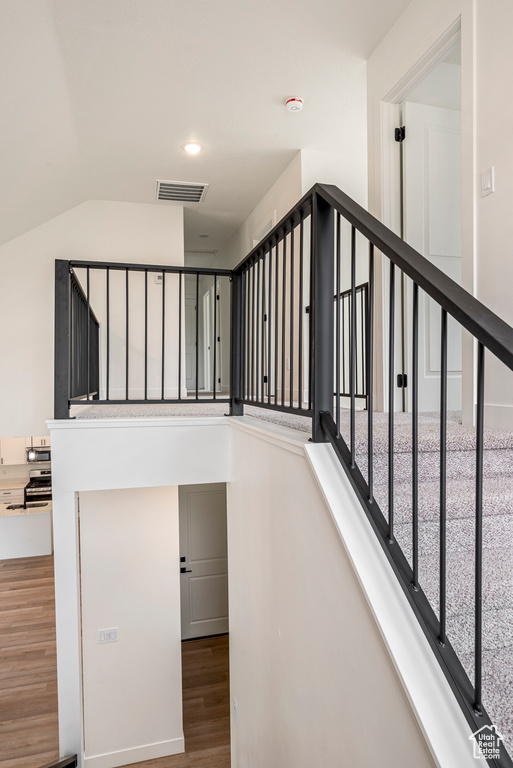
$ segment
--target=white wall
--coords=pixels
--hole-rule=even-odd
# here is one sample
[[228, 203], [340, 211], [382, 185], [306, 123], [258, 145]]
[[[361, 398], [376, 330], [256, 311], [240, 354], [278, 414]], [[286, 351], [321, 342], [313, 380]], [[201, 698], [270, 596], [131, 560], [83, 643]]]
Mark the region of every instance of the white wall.
[[[302, 193], [305, 194], [315, 183], [334, 184], [364, 207], [367, 207], [367, 162], [366, 139], [366, 110], [365, 99], [362, 98], [359, 118], [355, 123], [354, 140], [346, 152], [339, 151], [331, 152], [307, 148], [301, 151], [302, 183]], [[362, 81], [362, 95], [365, 88], [365, 81]]]
[[0, 354], [0, 376], [2, 383], [2, 397], [0, 401], [0, 433], [2, 437], [46, 434], [46, 419], [53, 416], [54, 278], [54, 259], [75, 259], [136, 262], [162, 264], [183, 264], [183, 211], [182, 207], [90, 200], [43, 224], [0, 247], [0, 326], [2, 330]]
[[[132, 521], [141, 524], [138, 532], [131, 531], [128, 543], [131, 548], [137, 537], [149, 539], [153, 553], [157, 545], [152, 538], [160, 529], [160, 517], [154, 518], [151, 511], [154, 489], [184, 484], [226, 482], [229, 478], [228, 446], [229, 430], [226, 418], [152, 418], [154, 419], [63, 420], [51, 422], [54, 551], [59, 719], [59, 743], [61, 756], [77, 753], [81, 768], [84, 760], [83, 731], [84, 714], [88, 720], [88, 701], [84, 712], [82, 704], [82, 668], [78, 516], [77, 491], [83, 496], [86, 491], [110, 491], [114, 489], [132, 489], [125, 497], [137, 499], [135, 509], [129, 505]], [[105, 557], [101, 538], [88, 549], [90, 564]], [[169, 649], [175, 648], [174, 658], [168, 659], [174, 670], [178, 669], [180, 649], [175, 645], [180, 638], [179, 626]], [[145, 618], [150, 624], [158, 622], [162, 606], [159, 602]], [[181, 700], [181, 688], [172, 690], [174, 713], [178, 712]], [[113, 758], [102, 762], [95, 768], [112, 768], [120, 763]], [[148, 515], [139, 513], [142, 498], [148, 498]], [[171, 568], [174, 562], [173, 545], [169, 547], [168, 563]], [[147, 735], [139, 734], [141, 748], [147, 744]], [[124, 763], [145, 759], [135, 754], [134, 759], [126, 756]], [[109, 493], [93, 497], [96, 501], [109, 498]], [[122, 536], [123, 526], [118, 524], [118, 534]], [[162, 515], [162, 494], [158, 507]], [[119, 524], [120, 505], [116, 503]], [[106, 579], [114, 578], [107, 571]], [[122, 557], [122, 553], [117, 553], [114, 558]], [[169, 539], [169, 528], [164, 537]]]
[[[482, 199], [478, 192], [477, 203], [477, 240], [478, 246], [477, 279], [478, 298], [490, 307], [509, 324], [513, 326], [513, 306], [511, 290], [513, 283], [513, 226], [511, 213], [513, 206], [513, 107], [511, 103], [511, 74], [513, 66], [513, 48], [511, 44], [511, 32], [513, 21], [513, 5], [507, 0], [487, 0], [486, 4], [477, 2], [477, 166], [476, 183], [480, 189], [480, 173], [492, 165], [495, 169], [495, 193]], [[488, 426], [513, 430], [513, 373], [497, 362], [489, 355], [487, 359], [486, 385], [486, 422]]]
[[[230, 668], [232, 707], [232, 768], [310, 768], [314, 766], [388, 767], [473, 765], [473, 760], [468, 743], [469, 729], [427, 643], [408, 605], [403, 605], [405, 624], [394, 600], [407, 604], [393, 577], [381, 551], [329, 445], [308, 446], [307, 438], [287, 430], [282, 438], [258, 427], [232, 425], [231, 481], [228, 485]], [[350, 560], [357, 556], [348, 527], [352, 518], [368, 533], [369, 542], [360, 541], [360, 561], [382, 593], [370, 612], [359, 579]], [[393, 663], [384, 643], [391, 648], [390, 635], [381, 636], [378, 626], [380, 613], [403, 639], [402, 660]], [[421, 703], [426, 726], [422, 734], [413, 710]], [[409, 658], [410, 676], [402, 665], [413, 649], [415, 659]], [[408, 698], [398, 676], [399, 672], [408, 689]], [[315, 465], [325, 473], [322, 478], [313, 471]], [[312, 450], [312, 465], [306, 458]]]
[[299, 151], [291, 162], [275, 182], [225, 247], [217, 254], [216, 265], [220, 268], [233, 268], [254, 248], [253, 240], [271, 220], [274, 226], [300, 199], [302, 195], [301, 176], [301, 155]]
[[[182, 723], [178, 503], [178, 488], [171, 487], [80, 492], [80, 542], [85, 753], [85, 765], [96, 768], [120, 765], [182, 752], [184, 748]], [[98, 644], [98, 630], [117, 627], [118, 642]]]

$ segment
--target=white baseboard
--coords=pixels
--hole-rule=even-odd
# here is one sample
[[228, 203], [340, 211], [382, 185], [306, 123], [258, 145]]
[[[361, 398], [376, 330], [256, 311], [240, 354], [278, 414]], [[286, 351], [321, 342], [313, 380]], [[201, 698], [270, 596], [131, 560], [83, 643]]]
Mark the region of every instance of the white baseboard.
[[133, 748], [92, 756], [85, 755], [84, 760], [84, 768], [117, 768], [121, 766], [134, 763], [183, 753], [185, 749], [184, 744], [184, 736], [178, 738], [162, 742], [155, 743]]
[[484, 420], [485, 428], [488, 429], [506, 431], [513, 431], [513, 406], [501, 405], [485, 404], [484, 409]]

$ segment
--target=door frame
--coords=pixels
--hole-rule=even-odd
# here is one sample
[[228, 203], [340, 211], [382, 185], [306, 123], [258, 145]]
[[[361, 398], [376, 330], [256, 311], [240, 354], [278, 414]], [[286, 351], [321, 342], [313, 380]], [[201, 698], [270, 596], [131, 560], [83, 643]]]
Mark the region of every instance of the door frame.
[[[402, 214], [401, 205], [401, 166], [400, 145], [394, 140], [394, 129], [399, 126], [400, 104], [407, 98], [407, 93], [435, 68], [457, 41], [461, 39], [462, 59], [461, 70], [462, 110], [462, 286], [475, 296], [476, 232], [476, 188], [475, 181], [476, 171], [474, 75], [473, 71], [474, 53], [474, 31], [469, 28], [462, 31], [461, 16], [450, 26], [398, 80], [379, 102], [380, 114], [379, 153], [380, 159], [380, 208], [378, 214], [385, 225], [400, 235]], [[376, 345], [376, 362], [377, 376], [375, 398], [378, 410], [386, 410], [388, 399], [388, 378], [385, 374], [385, 362], [388, 358], [388, 335], [386, 331], [388, 320], [387, 280], [388, 276], [387, 259], [382, 259], [376, 274], [376, 285], [380, 286], [381, 296], [376, 303], [376, 317], [375, 338], [382, 341]], [[475, 342], [464, 333], [462, 353], [462, 401], [463, 423], [474, 424], [476, 349]]]

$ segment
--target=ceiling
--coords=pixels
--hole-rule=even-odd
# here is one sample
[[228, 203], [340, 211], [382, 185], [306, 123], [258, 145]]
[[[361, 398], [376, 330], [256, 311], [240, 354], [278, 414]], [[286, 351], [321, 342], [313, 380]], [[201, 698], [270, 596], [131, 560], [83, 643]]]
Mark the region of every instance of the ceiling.
[[[0, 163], [0, 242], [4, 242], [90, 198], [154, 203], [156, 179], [207, 182], [210, 186], [205, 202], [186, 206], [186, 249], [217, 251], [233, 233], [301, 147], [333, 149], [351, 140], [351, 108], [366, 99], [362, 81], [366, 59], [408, 3], [408, 0], [316, 0], [148, 0], [4, 0], [0, 5]], [[301, 96], [305, 103], [302, 113], [289, 114], [283, 105], [286, 96]], [[181, 146], [192, 139], [200, 142], [205, 150], [197, 156], [187, 156]]]

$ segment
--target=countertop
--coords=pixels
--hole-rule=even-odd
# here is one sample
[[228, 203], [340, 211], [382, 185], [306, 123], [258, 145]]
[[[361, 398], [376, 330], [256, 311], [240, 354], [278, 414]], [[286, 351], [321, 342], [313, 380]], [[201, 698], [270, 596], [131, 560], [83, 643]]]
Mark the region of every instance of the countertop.
[[22, 478], [15, 480], [0, 480], [0, 490], [20, 489], [24, 489], [27, 484], [30, 480], [27, 478]]
[[11, 510], [6, 508], [11, 504], [0, 504], [0, 518], [4, 517], [35, 514], [52, 512], [52, 502], [50, 500], [46, 505], [48, 506], [28, 508], [24, 509], [23, 507], [18, 509]]

